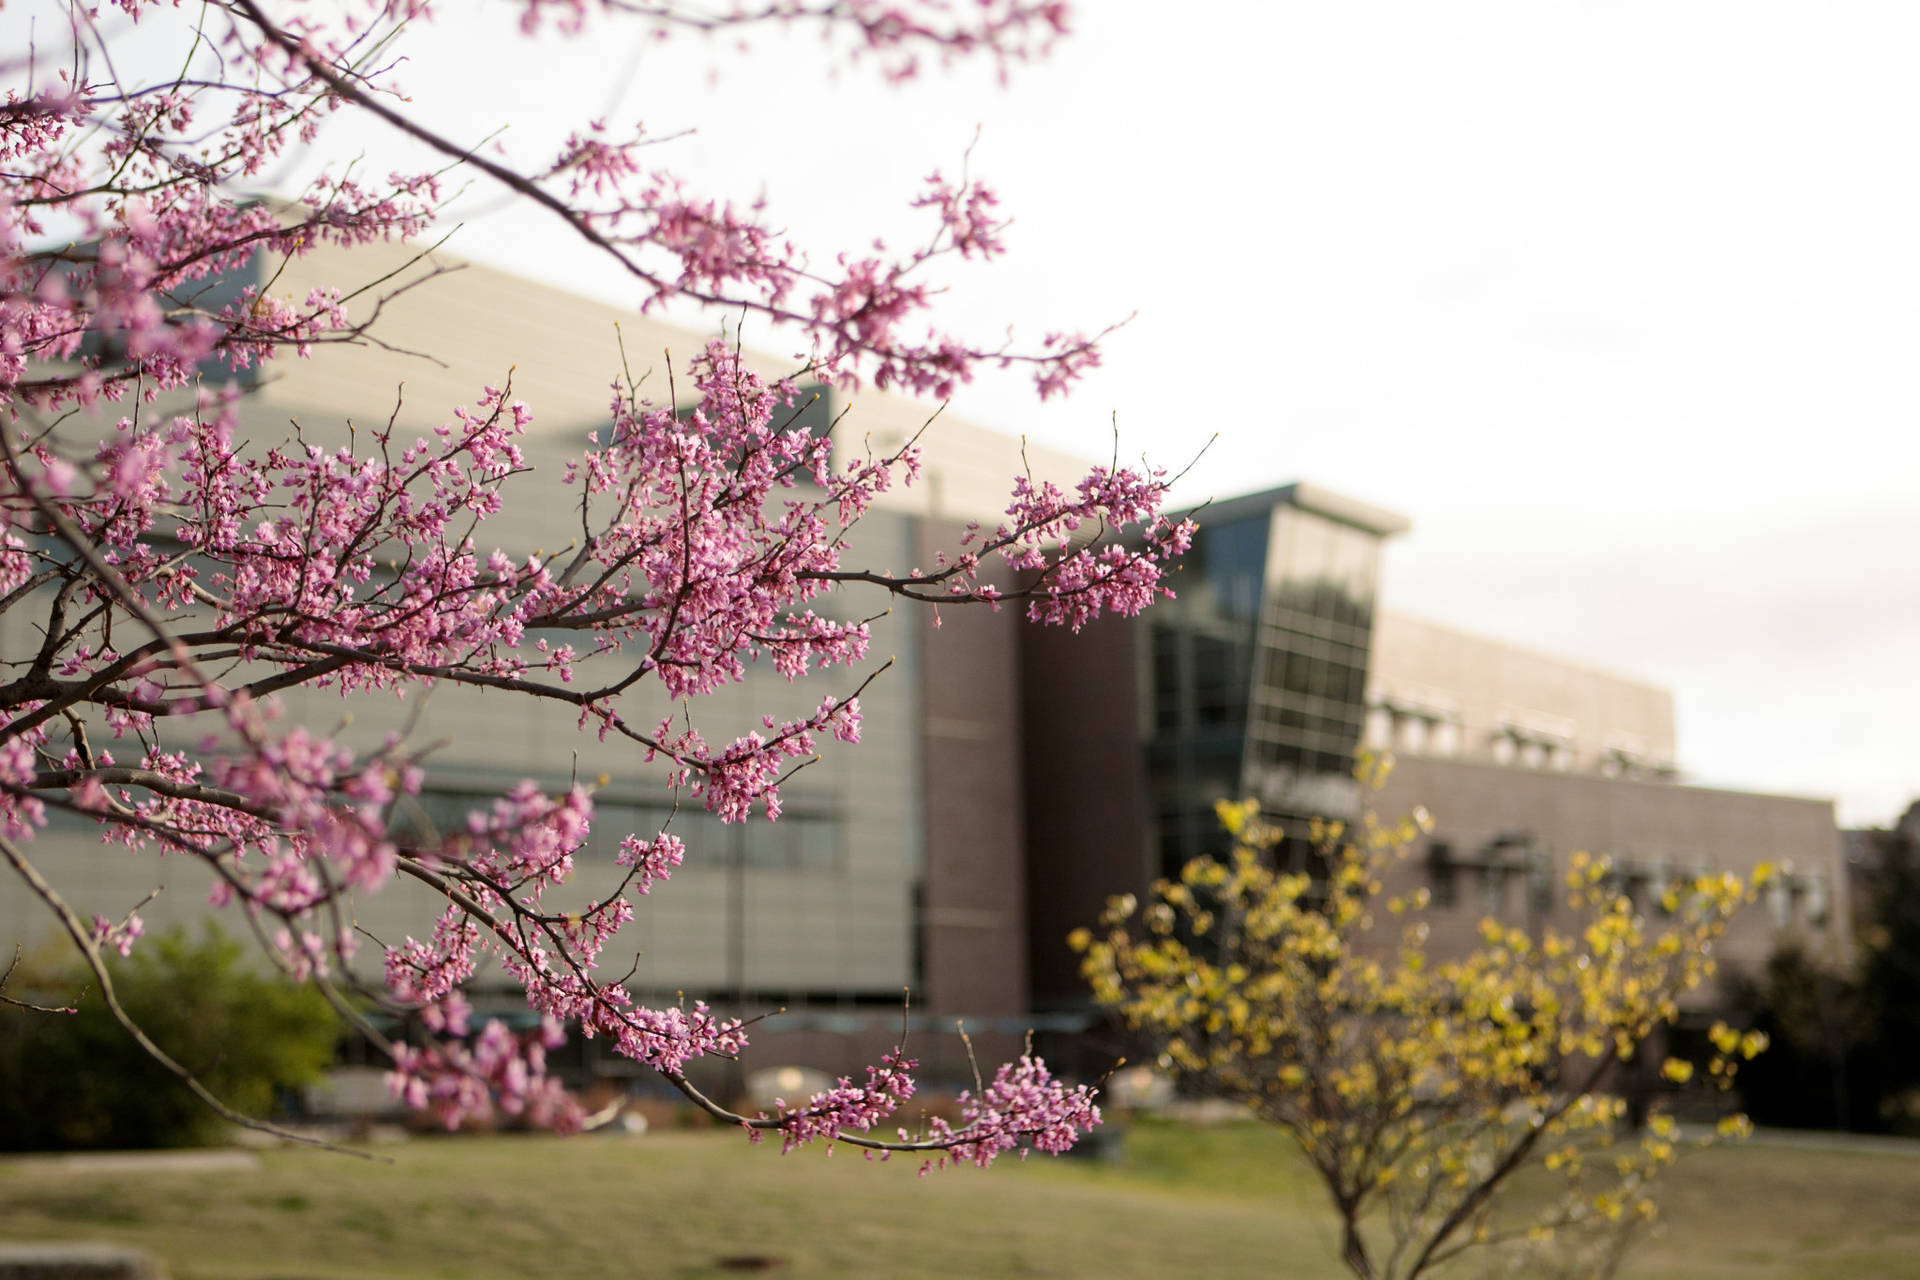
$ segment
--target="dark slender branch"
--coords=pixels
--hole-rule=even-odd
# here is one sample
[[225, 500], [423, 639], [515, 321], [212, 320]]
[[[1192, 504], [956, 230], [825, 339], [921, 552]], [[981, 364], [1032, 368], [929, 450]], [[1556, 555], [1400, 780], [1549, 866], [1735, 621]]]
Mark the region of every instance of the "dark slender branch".
[[4, 973], [0, 973], [0, 1003], [30, 1011], [49, 1014], [76, 1014], [78, 1003], [84, 998], [86, 991], [85, 986], [74, 998], [74, 1004], [63, 1006], [47, 1006], [7, 996], [4, 991], [5, 985], [14, 973], [21, 959], [21, 947], [16, 944], [12, 957]]

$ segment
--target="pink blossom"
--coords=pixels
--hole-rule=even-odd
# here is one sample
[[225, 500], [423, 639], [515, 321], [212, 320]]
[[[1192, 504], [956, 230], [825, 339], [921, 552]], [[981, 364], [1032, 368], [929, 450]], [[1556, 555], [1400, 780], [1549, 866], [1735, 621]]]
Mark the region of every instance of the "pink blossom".
[[[931, 226], [918, 248], [809, 257], [761, 205], [713, 198], [652, 163], [649, 136], [585, 120], [538, 165], [480, 154], [410, 118], [379, 50], [400, 24], [448, 19], [426, 0], [355, 0], [343, 6], [212, 6], [187, 19], [178, 58], [155, 45], [124, 65], [187, 67], [179, 78], [126, 82], [102, 73], [112, 28], [77, 22], [71, 59], [29, 50], [0, 106], [0, 612], [13, 612], [0, 697], [0, 835], [29, 851], [56, 807], [131, 854], [191, 860], [210, 875], [209, 903], [239, 913], [282, 973], [317, 983], [345, 969], [356, 945], [354, 902], [404, 876], [447, 903], [430, 934], [381, 944], [385, 996], [408, 1026], [389, 1046], [394, 1094], [448, 1124], [500, 1113], [567, 1130], [581, 1114], [546, 1068], [568, 1027], [696, 1092], [681, 1073], [698, 1058], [746, 1052], [747, 1028], [697, 1002], [650, 1009], [613, 973], [634, 901], [666, 883], [686, 854], [670, 830], [618, 832], [617, 876], [583, 876], [575, 864], [597, 821], [590, 787], [521, 781], [479, 798], [450, 831], [417, 831], [407, 816], [432, 760], [400, 737], [351, 750], [323, 717], [292, 723], [282, 692], [389, 698], [447, 684], [529, 699], [626, 748], [657, 785], [729, 822], [780, 820], [786, 778], [818, 754], [857, 748], [864, 700], [887, 690], [867, 625], [823, 597], [860, 591], [929, 604], [1023, 605], [1034, 622], [1070, 626], [1147, 607], [1193, 530], [1163, 519], [1164, 474], [1098, 467], [1072, 490], [1016, 479], [1004, 522], [967, 531], [959, 552], [902, 575], [847, 563], [847, 535], [881, 496], [918, 478], [919, 446], [836, 465], [828, 437], [793, 427], [800, 389], [747, 368], [734, 347], [716, 341], [676, 371], [690, 406], [615, 383], [606, 430], [565, 467], [581, 538], [555, 555], [503, 547], [491, 524], [514, 493], [534, 412], [504, 384], [479, 387], [420, 436], [373, 421], [319, 437], [249, 438], [225, 378], [335, 342], [378, 341], [380, 314], [401, 287], [359, 278], [287, 290], [252, 262], [422, 237], [444, 214], [443, 165], [540, 208], [652, 306], [688, 301], [783, 328], [811, 350], [807, 376], [943, 398], [984, 368], [1020, 364], [1052, 395], [1099, 363], [1098, 339], [1053, 334], [1034, 348], [975, 342], [927, 326], [944, 259], [999, 257], [1008, 226], [988, 185], [933, 174], [911, 204]], [[747, 18], [814, 25], [895, 77], [931, 59], [983, 55], [1002, 69], [1043, 51], [1067, 24], [1063, 5], [1029, 0], [772, 2], [719, 16], [590, 0], [522, 0], [523, 23], [577, 34], [624, 21], [658, 32], [743, 29]], [[1055, 1152], [1099, 1118], [1090, 1096], [1023, 1057], [966, 1106], [967, 1122], [904, 1143], [979, 1164], [1024, 1145]], [[744, 1124], [801, 1142], [893, 1143], [873, 1135], [914, 1092], [913, 1063], [898, 1049], [865, 1074]], [[395, 121], [438, 158], [412, 173], [326, 169], [289, 205], [253, 195], [336, 111]], [[822, 681], [784, 715], [707, 737], [703, 700], [741, 685], [756, 664], [788, 681]], [[517, 984], [541, 1025], [523, 1035], [475, 1014], [462, 988], [490, 964]], [[70, 925], [90, 946], [128, 953], [144, 926], [135, 911]], [[686, 707], [675, 719], [629, 720], [630, 690]], [[138, 23], [160, 0], [115, 0]]]

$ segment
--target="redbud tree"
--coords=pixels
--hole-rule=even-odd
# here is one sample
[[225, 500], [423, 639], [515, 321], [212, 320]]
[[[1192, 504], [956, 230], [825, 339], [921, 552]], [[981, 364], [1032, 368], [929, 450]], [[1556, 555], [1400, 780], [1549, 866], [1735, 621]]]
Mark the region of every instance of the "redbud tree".
[[[959, 551], [904, 575], [846, 562], [846, 534], [882, 490], [915, 477], [917, 446], [836, 466], [828, 436], [795, 428], [796, 383], [757, 376], [715, 343], [680, 372], [696, 403], [651, 402], [629, 383], [612, 398], [611, 423], [568, 469], [583, 534], [551, 559], [488, 542], [486, 522], [514, 500], [521, 436], [539, 409], [485, 386], [426, 437], [360, 429], [340, 448], [241, 441], [232, 375], [327, 343], [377, 341], [381, 282], [345, 280], [296, 299], [214, 286], [254, 256], [418, 238], [436, 224], [451, 179], [533, 205], [641, 287], [649, 306], [693, 303], [805, 334], [813, 357], [794, 377], [944, 398], [984, 367], [1027, 366], [1046, 397], [1098, 362], [1096, 340], [1059, 334], [1029, 350], [971, 344], [925, 323], [938, 260], [998, 256], [1003, 228], [989, 188], [934, 176], [912, 202], [931, 227], [914, 250], [813, 262], [746, 208], [692, 194], [639, 135], [587, 121], [543, 162], [515, 163], [413, 119], [384, 51], [398, 28], [445, 17], [424, 0], [212, 0], [181, 12], [152, 0], [40, 6], [0, 108], [0, 606], [15, 640], [0, 664], [0, 857], [92, 969], [97, 998], [207, 1102], [244, 1123], [119, 1011], [103, 953], [135, 946], [140, 917], [83, 919], [36, 864], [35, 842], [53, 809], [95, 824], [108, 842], [197, 861], [276, 966], [357, 1017], [350, 902], [402, 876], [430, 887], [445, 907], [429, 936], [386, 944], [379, 1001], [436, 1033], [404, 1043], [361, 1025], [390, 1058], [395, 1091], [451, 1124], [496, 1108], [565, 1130], [580, 1112], [545, 1070], [545, 1054], [569, 1028], [659, 1072], [704, 1108], [789, 1146], [824, 1139], [983, 1164], [1020, 1144], [1058, 1152], [1099, 1117], [1091, 1096], [1022, 1057], [960, 1102], [962, 1122], [881, 1137], [915, 1085], [904, 1049], [812, 1099], [756, 1115], [731, 1114], [686, 1079], [694, 1058], [745, 1052], [746, 1029], [699, 1004], [648, 1009], [599, 963], [642, 895], [662, 886], [687, 852], [671, 829], [622, 833], [618, 890], [588, 900], [569, 878], [595, 817], [590, 789], [514, 785], [443, 837], [412, 833], [395, 815], [433, 766], [402, 737], [356, 755], [329, 729], [276, 715], [276, 695], [306, 687], [351, 699], [446, 684], [530, 699], [603, 739], [628, 742], [678, 795], [729, 822], [778, 819], [782, 781], [821, 750], [852, 750], [872, 675], [868, 624], [827, 618], [810, 606], [829, 591], [1022, 609], [1034, 623], [1066, 626], [1147, 607], [1192, 529], [1161, 517], [1162, 473], [1097, 467], [1071, 491], [1015, 477], [1003, 522], [957, 531]], [[1065, 25], [1061, 4], [773, 0], [716, 13], [622, 0], [518, 0], [523, 25], [598, 40], [638, 27], [666, 38], [769, 22], [818, 26], [850, 58], [903, 78], [929, 58], [984, 57], [1004, 67], [1042, 51]], [[359, 114], [437, 155], [437, 167], [372, 182], [343, 162], [295, 193], [262, 190], [268, 168], [343, 114]], [[756, 664], [840, 682], [811, 712], [726, 741], [702, 736], [698, 706]], [[461, 985], [488, 961], [509, 973], [544, 1020], [533, 1034], [470, 1024]], [[649, 689], [689, 708], [670, 722], [631, 720], [622, 698]]]

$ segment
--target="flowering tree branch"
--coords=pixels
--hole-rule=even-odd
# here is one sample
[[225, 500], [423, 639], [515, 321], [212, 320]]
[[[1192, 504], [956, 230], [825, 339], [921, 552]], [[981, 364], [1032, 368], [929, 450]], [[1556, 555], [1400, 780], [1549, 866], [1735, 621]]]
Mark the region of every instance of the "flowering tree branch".
[[[1713, 973], [1713, 948], [1753, 889], [1730, 875], [1702, 875], [1668, 885], [1653, 920], [1614, 889], [1606, 860], [1574, 855], [1566, 883], [1583, 929], [1532, 935], [1489, 918], [1480, 924], [1482, 945], [1450, 959], [1428, 954], [1427, 890], [1387, 897], [1383, 885], [1426, 815], [1395, 824], [1324, 824], [1318, 833], [1324, 876], [1277, 871], [1264, 856], [1279, 836], [1251, 803], [1219, 805], [1237, 847], [1229, 860], [1198, 859], [1152, 889], [1148, 903], [1115, 899], [1100, 928], [1073, 936], [1096, 997], [1152, 1041], [1166, 1066], [1201, 1092], [1238, 1102], [1294, 1139], [1323, 1184], [1342, 1224], [1341, 1260], [1362, 1280], [1426, 1276], [1467, 1250], [1485, 1248], [1518, 1275], [1609, 1275], [1634, 1231], [1656, 1216], [1648, 1185], [1683, 1147], [1673, 1117], [1655, 1113], [1641, 1133], [1617, 1131], [1626, 1104], [1606, 1091], [1615, 1072], [1677, 1019], [1681, 1002]], [[1766, 1040], [1716, 1024], [1701, 1075], [1723, 1089]], [[1677, 1056], [1662, 1065], [1670, 1082], [1690, 1079], [1695, 1064]], [[1744, 1117], [1723, 1119], [1716, 1138], [1744, 1133]], [[1518, 1195], [1515, 1180], [1530, 1170], [1536, 1179]]]
[[[690, 1061], [745, 1051], [746, 1028], [700, 1005], [649, 1009], [598, 964], [640, 897], [670, 878], [687, 851], [669, 826], [622, 839], [614, 892], [581, 904], [573, 894], [573, 859], [596, 819], [590, 787], [512, 786], [448, 831], [421, 831], [401, 816], [425, 783], [427, 756], [398, 734], [370, 752], [283, 716], [279, 694], [320, 689], [348, 698], [464, 685], [551, 706], [584, 730], [636, 744], [665, 789], [729, 822], [781, 816], [781, 786], [829, 742], [858, 743], [862, 698], [887, 664], [869, 665], [870, 623], [815, 611], [828, 592], [987, 605], [1019, 601], [1035, 623], [1071, 626], [1148, 606], [1193, 528], [1161, 516], [1165, 475], [1106, 466], [1069, 490], [1016, 478], [1003, 523], [964, 531], [958, 553], [900, 575], [846, 562], [847, 535], [885, 490], [918, 474], [919, 445], [836, 466], [830, 436], [798, 428], [794, 382], [761, 378], [720, 342], [690, 361], [696, 404], [650, 403], [629, 380], [612, 385], [609, 424], [567, 468], [581, 534], [556, 557], [490, 546], [486, 526], [513, 498], [534, 413], [503, 378], [418, 439], [388, 425], [324, 448], [301, 435], [259, 447], [242, 438], [239, 392], [211, 380], [331, 342], [375, 342], [398, 276], [314, 289], [295, 302], [243, 277], [247, 264], [424, 235], [440, 211], [445, 170], [391, 175], [378, 186], [329, 171], [288, 204], [259, 198], [264, 169], [338, 111], [371, 117], [554, 216], [648, 287], [649, 306], [675, 297], [757, 313], [811, 336], [814, 376], [944, 395], [985, 365], [1030, 364], [1046, 396], [1098, 360], [1092, 341], [1060, 336], [1025, 354], [907, 332], [934, 292], [921, 279], [934, 259], [1002, 251], [991, 191], [935, 175], [918, 201], [938, 224], [925, 248], [815, 269], [749, 212], [686, 195], [680, 181], [588, 124], [549, 165], [520, 169], [434, 133], [409, 116], [381, 59], [400, 25], [434, 17], [420, 0], [289, 6], [220, 0], [185, 26], [154, 0], [118, 0], [125, 17], [182, 35], [177, 73], [140, 84], [121, 77], [101, 14], [59, 5], [65, 47], [11, 65], [0, 132], [0, 617], [30, 644], [0, 657], [0, 832], [7, 864], [54, 916], [113, 1002], [100, 948], [131, 949], [143, 928], [137, 911], [85, 924], [32, 861], [50, 809], [94, 823], [107, 841], [196, 860], [282, 972], [323, 989], [345, 1013], [359, 945], [350, 902], [404, 875], [444, 904], [430, 935], [382, 945], [380, 1001], [432, 1033], [423, 1044], [370, 1036], [390, 1056], [398, 1095], [452, 1123], [499, 1108], [564, 1130], [581, 1116], [545, 1068], [566, 1027], [658, 1071], [700, 1105], [748, 1130], [982, 1163], [1023, 1143], [1053, 1152], [1098, 1118], [1089, 1090], [1062, 1086], [1028, 1055], [963, 1100], [964, 1126], [877, 1136], [914, 1089], [905, 1050], [812, 1099], [756, 1116], [729, 1113], [688, 1082]], [[771, 3], [714, 17], [668, 5], [524, 0], [525, 24], [635, 21], [663, 31], [794, 20], [845, 32], [897, 76], [930, 52], [1018, 61], [1064, 27], [1059, 4], [995, 0], [959, 16], [940, 4]], [[826, 671], [841, 691], [729, 741], [708, 742], [690, 708], [746, 678], [757, 661], [792, 681]], [[471, 1025], [462, 987], [488, 961], [511, 975], [543, 1022], [531, 1034]], [[677, 719], [633, 719], [628, 699], [643, 688], [687, 707]]]

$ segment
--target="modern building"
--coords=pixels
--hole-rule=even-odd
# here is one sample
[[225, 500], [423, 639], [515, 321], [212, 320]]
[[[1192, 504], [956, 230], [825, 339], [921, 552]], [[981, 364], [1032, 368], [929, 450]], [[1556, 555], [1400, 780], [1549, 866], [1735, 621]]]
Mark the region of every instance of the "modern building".
[[1433, 918], [1435, 946], [1464, 945], [1482, 916], [1512, 924], [1568, 926], [1563, 880], [1570, 852], [1608, 855], [1618, 887], [1641, 908], [1656, 914], [1666, 886], [1676, 877], [1728, 870], [1748, 878], [1760, 862], [1776, 869], [1757, 908], [1738, 917], [1719, 951], [1721, 965], [1754, 972], [1787, 935], [1830, 954], [1846, 948], [1851, 929], [1841, 842], [1831, 801], [1695, 787], [1679, 781], [1671, 694], [1657, 687], [1388, 612], [1377, 627], [1376, 660], [1369, 684], [1367, 746], [1394, 754], [1396, 765], [1374, 804], [1385, 815], [1423, 804], [1435, 815], [1435, 829], [1415, 846], [1401, 876], [1427, 885], [1439, 907]]
[[[1652, 900], [1662, 878], [1697, 868], [1747, 869], [1762, 858], [1793, 865], [1765, 916], [1745, 923], [1729, 954], [1756, 964], [1781, 928], [1845, 937], [1846, 899], [1830, 803], [1697, 789], [1677, 782], [1672, 699], [1662, 690], [1381, 611], [1377, 579], [1385, 539], [1408, 530], [1407, 520], [1308, 484], [1211, 503], [1173, 600], [1136, 619], [1101, 619], [1078, 635], [1023, 624], [1016, 609], [899, 609], [875, 624], [875, 660], [895, 663], [863, 699], [863, 743], [833, 747], [784, 787], [785, 818], [727, 826], [683, 807], [673, 819], [690, 857], [621, 939], [634, 953], [632, 986], [656, 1001], [696, 995], [751, 1014], [788, 1009], [758, 1031], [756, 1060], [846, 1069], [874, 1058], [913, 1025], [915, 1052], [938, 1072], [965, 1075], [965, 1047], [945, 1030], [964, 1019], [983, 1058], [1009, 1052], [1029, 1027], [1064, 1034], [1092, 1020], [1067, 933], [1095, 919], [1106, 901], [1221, 845], [1212, 805], [1221, 796], [1256, 795], [1291, 833], [1279, 856], [1303, 859], [1308, 820], [1425, 805], [1439, 823], [1402, 869], [1434, 890], [1439, 934], [1465, 937], [1484, 913], [1533, 922], [1553, 916], [1549, 892], [1574, 849], [1613, 853], [1629, 890]], [[439, 275], [385, 302], [378, 345], [339, 345], [268, 366], [242, 407], [253, 440], [344, 441], [349, 423], [395, 423], [410, 438], [504, 379], [534, 409], [529, 476], [517, 477], [486, 537], [513, 550], [564, 546], [575, 533], [571, 492], [556, 487], [564, 458], [608, 419], [613, 380], [625, 364], [666, 398], [666, 374], [705, 339], [482, 267], [418, 260], [395, 246], [257, 265], [283, 294], [343, 279]], [[582, 894], [618, 879], [612, 853], [627, 832], [657, 830], [673, 799], [636, 750], [600, 742], [528, 699], [446, 687], [404, 704], [306, 691], [284, 695], [289, 715], [331, 725], [353, 712], [349, 740], [369, 746], [398, 730], [427, 747], [430, 787], [408, 817], [443, 827], [522, 777], [553, 787], [605, 773], [593, 838], [576, 860]], [[994, 521], [1017, 470], [1070, 484], [1085, 466], [942, 415], [926, 438], [928, 467], [916, 487], [891, 493], [857, 529], [850, 559], [895, 569], [930, 563], [966, 520]], [[119, 914], [164, 880], [167, 891], [143, 912], [156, 929], [205, 917], [208, 886], [180, 859], [132, 858], [73, 823], [34, 841], [44, 871], [83, 913]], [[787, 681], [761, 671], [694, 709], [710, 742], [807, 709], [860, 675]], [[931, 407], [887, 394], [824, 395], [812, 410], [844, 454], [895, 448], [932, 416]], [[434, 904], [408, 882], [360, 901], [355, 923], [382, 942], [430, 928]], [[0, 943], [45, 939], [51, 922], [17, 885], [0, 885]], [[1361, 743], [1392, 749], [1401, 762], [1384, 793], [1363, 795], [1351, 773]], [[594, 1048], [575, 1065], [595, 1074], [623, 1069]], [[502, 984], [482, 993], [482, 1007], [509, 1012], [513, 994]], [[0, 617], [0, 647], [12, 648], [28, 619]], [[850, 597], [827, 605], [867, 616], [879, 601]]]
[[[1019, 610], [906, 608], [876, 620], [868, 666], [789, 683], [768, 669], [690, 708], [709, 742], [758, 729], [762, 715], [803, 716], [893, 659], [863, 698], [862, 744], [825, 743], [822, 758], [783, 786], [784, 818], [727, 825], [685, 804], [672, 819], [690, 854], [670, 884], [637, 903], [637, 918], [622, 937], [636, 990], [659, 1003], [694, 995], [755, 1015], [790, 1010], [756, 1037], [761, 1062], [814, 1061], [837, 1068], [873, 1061], [898, 1039], [910, 991], [917, 1052], [964, 1073], [965, 1047], [925, 1029], [966, 1018], [983, 1054], [1017, 1047], [1030, 1021], [1026, 985], [1026, 911], [1018, 717]], [[657, 402], [670, 398], [669, 380], [709, 339], [476, 265], [422, 258], [400, 246], [373, 246], [254, 265], [250, 274], [293, 299], [320, 285], [388, 277], [376, 344], [317, 345], [311, 360], [278, 359], [257, 372], [241, 405], [244, 435], [263, 447], [292, 437], [331, 448], [391, 418], [402, 441], [429, 434], [488, 385], [506, 385], [534, 411], [525, 449], [534, 471], [508, 481], [502, 510], [477, 537], [516, 552], [565, 547], [578, 534], [577, 491], [559, 486], [565, 462], [609, 419], [614, 382], [629, 368]], [[612, 858], [622, 835], [660, 829], [675, 799], [638, 749], [578, 733], [573, 715], [526, 698], [446, 685], [402, 702], [299, 689], [280, 696], [290, 718], [333, 727], [351, 713], [344, 740], [366, 750], [398, 731], [427, 750], [428, 789], [401, 817], [442, 830], [523, 777], [555, 789], [604, 774], [592, 840], [575, 861], [581, 898], [601, 896], [620, 878]], [[928, 458], [918, 484], [888, 491], [851, 534], [847, 563], [897, 572], [932, 562], [969, 521], [1001, 518], [1016, 473], [1070, 485], [1086, 473], [1079, 461], [941, 415], [924, 437]], [[46, 873], [82, 913], [118, 917], [163, 882], [167, 889], [141, 912], [151, 931], [217, 914], [230, 934], [245, 932], [237, 916], [209, 911], [203, 871], [182, 858], [130, 857], [78, 820], [58, 821], [31, 846]], [[892, 451], [937, 416], [937, 407], [885, 394], [825, 394], [807, 412], [820, 426], [846, 414], [833, 434], [841, 459]], [[356, 926], [380, 942], [425, 935], [437, 910], [429, 893], [399, 881], [356, 903]], [[36, 945], [56, 932], [44, 909], [11, 878], [0, 880], [0, 942]], [[888, 609], [883, 593], [858, 588], [828, 598], [823, 607], [863, 618]], [[0, 617], [0, 649], [14, 653], [28, 644], [30, 609]], [[628, 698], [659, 700], [638, 722], [673, 714], [677, 707], [640, 687]], [[515, 1008], [504, 984], [478, 1002], [493, 1012]], [[784, 375], [795, 362], [758, 358], [759, 371]], [[368, 943], [357, 959], [377, 974], [380, 948]], [[187, 408], [186, 402], [143, 407], [147, 415]]]
[[[1294, 485], [1211, 505], [1180, 583], [1181, 599], [1135, 622], [1106, 624], [1092, 636], [1100, 656], [1043, 642], [1027, 644], [1029, 795], [1086, 796], [1095, 774], [1105, 779], [1097, 806], [1029, 805], [1035, 899], [1031, 937], [1036, 1001], [1063, 1009], [1081, 999], [1073, 958], [1058, 938], [1095, 915], [1115, 883], [1133, 888], [1225, 846], [1211, 807], [1220, 796], [1254, 796], [1286, 835], [1275, 856], [1305, 868], [1312, 854], [1307, 829], [1314, 818], [1398, 817], [1422, 806], [1437, 823], [1395, 871], [1400, 886], [1430, 888], [1435, 949], [1470, 946], [1483, 917], [1532, 926], [1572, 924], [1562, 883], [1572, 852], [1609, 855], [1622, 890], [1653, 911], [1669, 878], [1709, 870], [1748, 874], [1762, 861], [1781, 869], [1760, 911], [1742, 917], [1721, 947], [1723, 966], [1758, 967], [1782, 935], [1793, 932], [1826, 949], [1844, 947], [1849, 931], [1840, 839], [1831, 802], [1690, 787], [1679, 781], [1672, 696], [1654, 686], [1381, 610], [1376, 586], [1384, 539], [1408, 530], [1404, 519], [1308, 485]], [[1075, 745], [1046, 727], [1093, 713], [1117, 731], [1110, 671], [1130, 663], [1137, 672], [1132, 741]], [[1366, 794], [1352, 774], [1362, 745], [1397, 761], [1382, 791]]]

